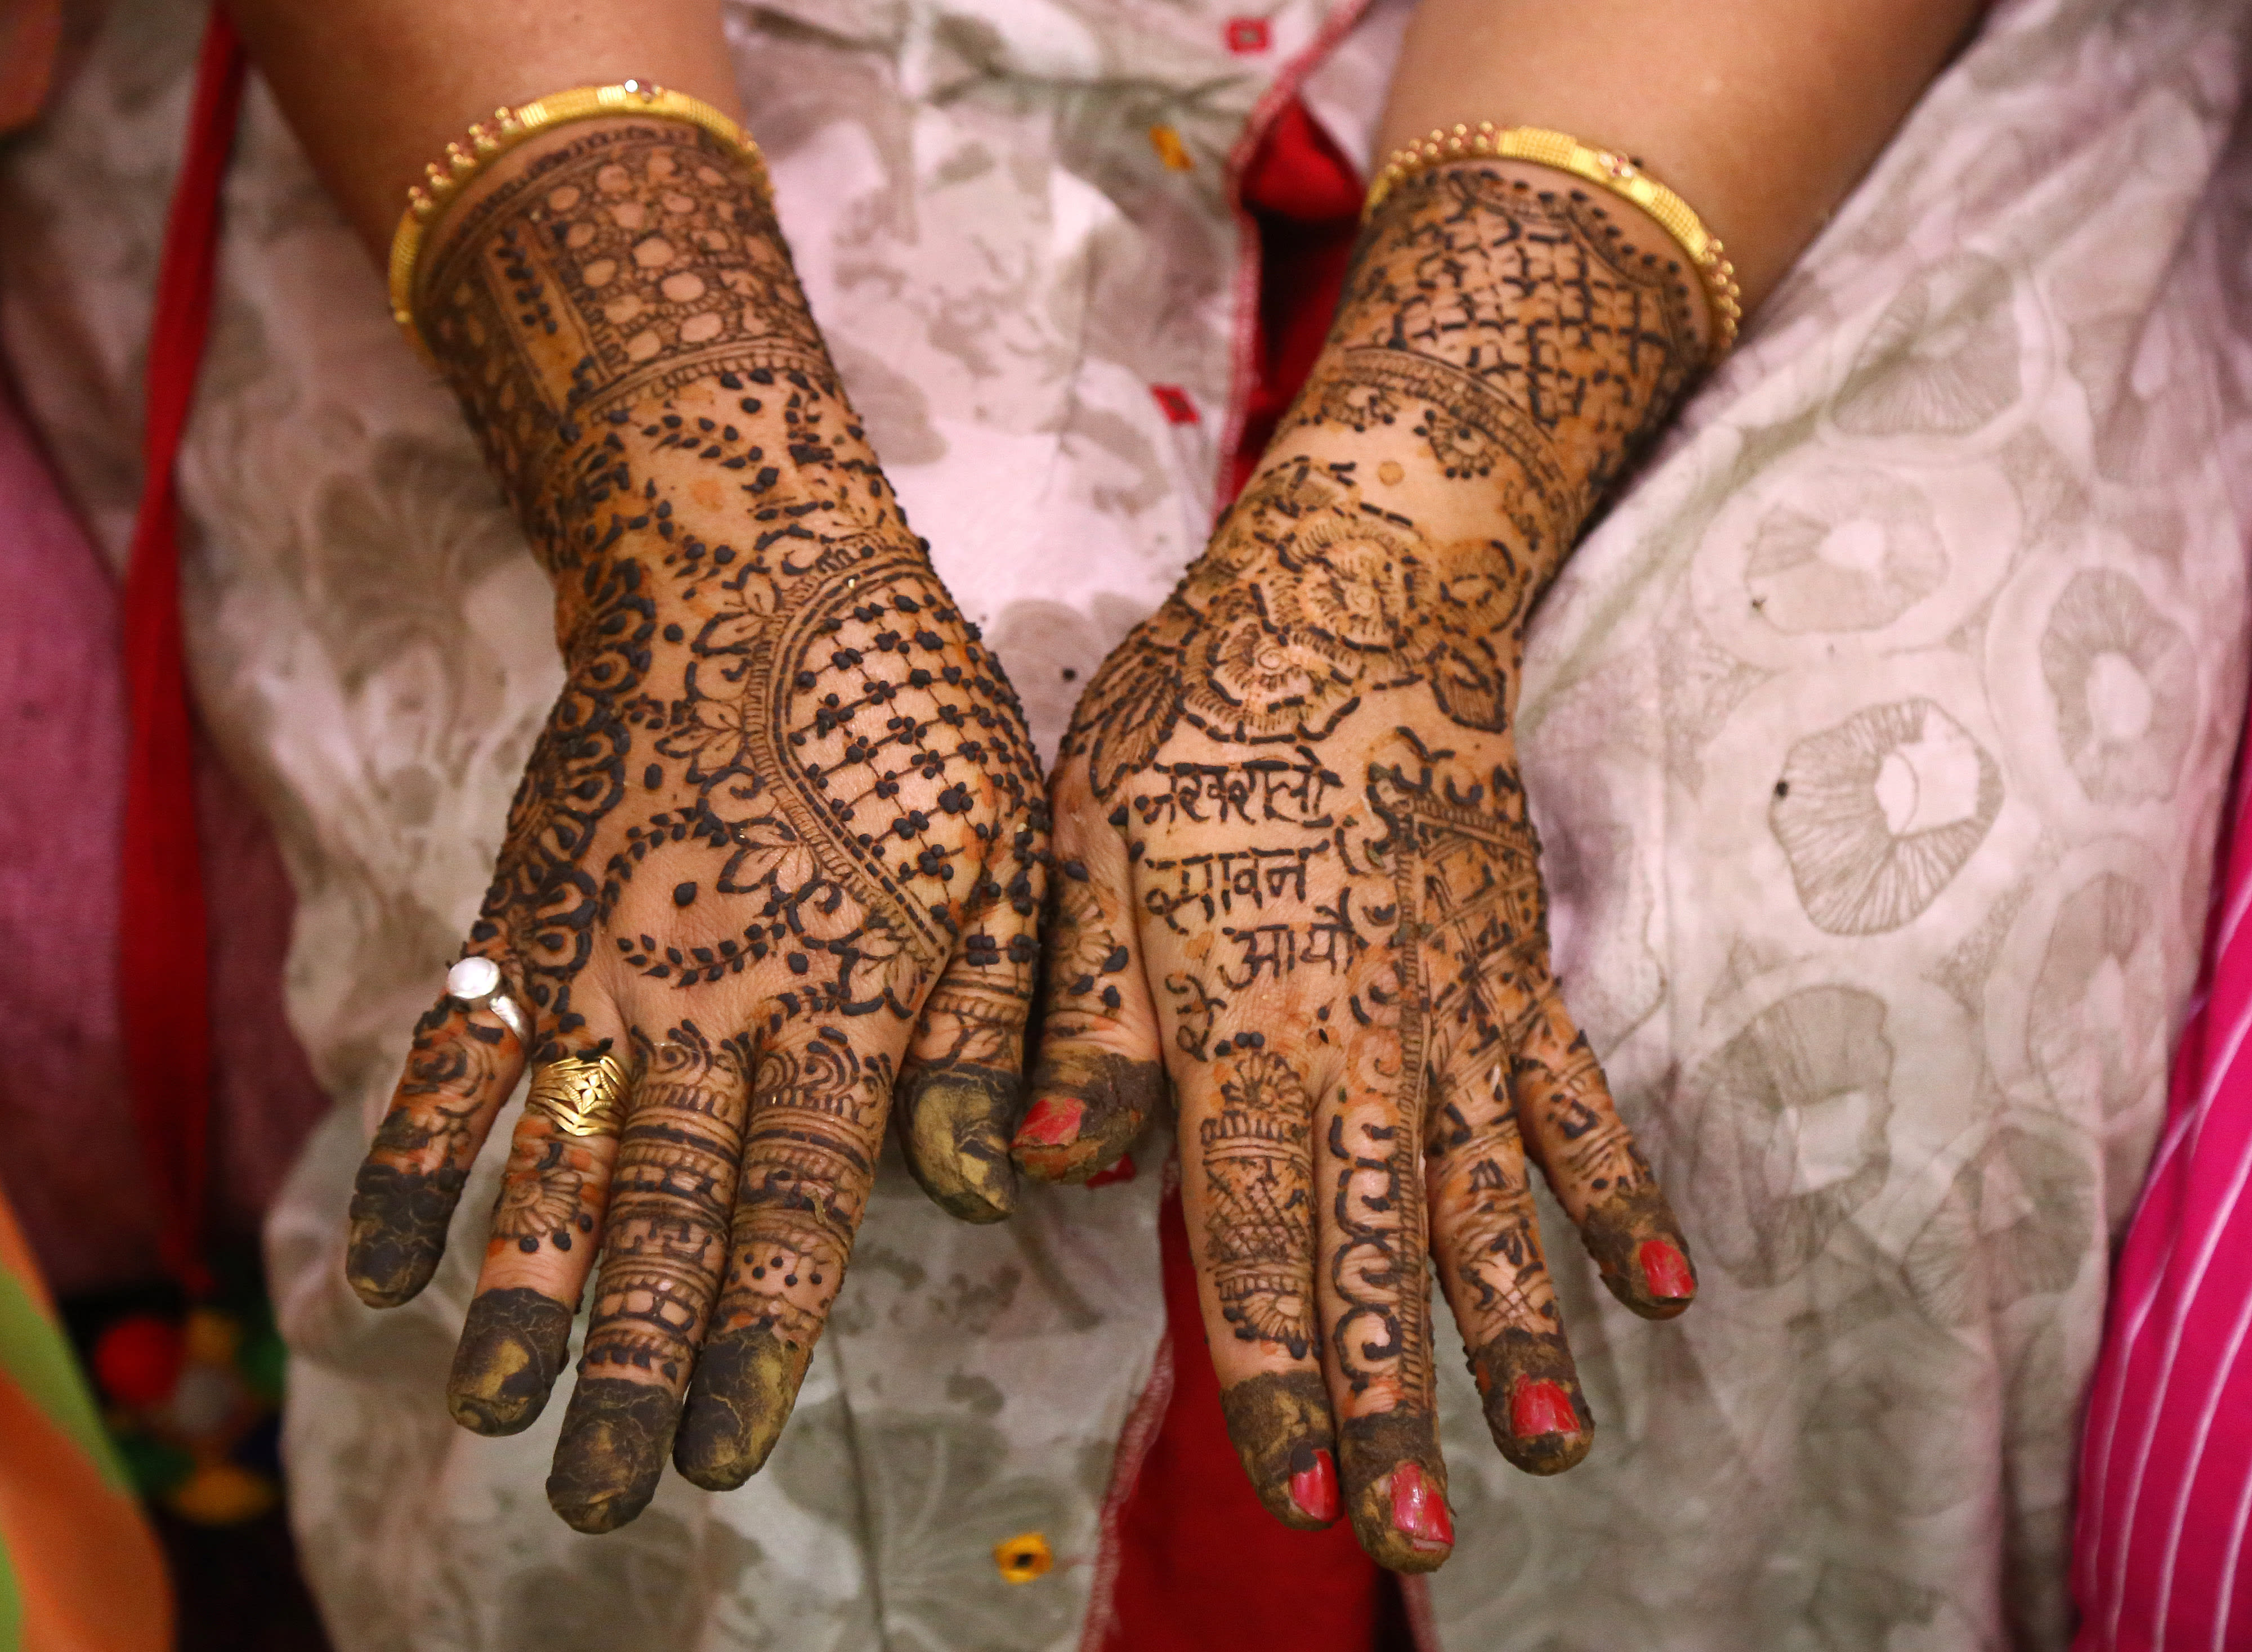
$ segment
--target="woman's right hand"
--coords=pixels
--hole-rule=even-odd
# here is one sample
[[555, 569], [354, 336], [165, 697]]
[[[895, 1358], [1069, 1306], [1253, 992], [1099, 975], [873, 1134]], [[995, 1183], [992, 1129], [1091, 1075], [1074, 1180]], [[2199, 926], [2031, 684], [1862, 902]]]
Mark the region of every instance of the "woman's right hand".
[[[529, 1032], [528, 1050], [502, 1013], [442, 998], [418, 1027], [406, 1074], [356, 1184], [347, 1273], [365, 1301], [395, 1306], [428, 1282], [470, 1163], [528, 1060], [536, 1088], [515, 1132], [490, 1239], [448, 1389], [456, 1419], [488, 1434], [528, 1426], [561, 1369], [580, 1294], [601, 1258], [582, 1362], [549, 1482], [550, 1501], [580, 1530], [611, 1530], [647, 1503], [667, 1453], [699, 1485], [735, 1486], [761, 1466], [782, 1426], [840, 1282], [894, 1102], [908, 1165], [942, 1206], [970, 1220], [997, 1220], [1014, 1203], [1010, 1156], [1046, 850], [1039, 777], [1014, 696], [913, 537], [829, 364], [763, 197], [736, 159], [688, 125], [628, 117], [559, 128], [503, 157], [447, 215], [424, 266], [418, 316], [554, 579], [566, 684], [527, 769], [468, 955], [490, 960]], [[541, 1102], [539, 1070], [607, 1057], [622, 1084], [614, 1118]]]

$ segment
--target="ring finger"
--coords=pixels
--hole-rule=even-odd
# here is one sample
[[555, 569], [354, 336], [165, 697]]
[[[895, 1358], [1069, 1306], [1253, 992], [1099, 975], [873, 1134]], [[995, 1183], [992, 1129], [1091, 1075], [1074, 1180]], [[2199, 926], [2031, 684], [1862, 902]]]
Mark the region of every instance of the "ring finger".
[[615, 1052], [621, 1040], [605, 1038], [535, 1066], [531, 1090], [513, 1134], [483, 1266], [457, 1349], [448, 1391], [449, 1409], [457, 1421], [480, 1434], [497, 1435], [518, 1433], [539, 1417], [566, 1357], [572, 1324], [597, 1252], [615, 1165], [627, 1071]]
[[635, 1084], [619, 1142], [601, 1267], [582, 1359], [547, 1485], [549, 1502], [566, 1523], [585, 1532], [609, 1531], [636, 1517], [653, 1496], [677, 1426], [682, 1396], [706, 1328], [726, 1256], [728, 1212], [735, 1192], [747, 1089], [743, 1042], [714, 1040], [685, 1020], [655, 1046], [634, 1034]]
[[1585, 1458], [1595, 1428], [1566, 1339], [1540, 1239], [1525, 1155], [1504, 1065], [1497, 1064], [1480, 1081], [1454, 1085], [1430, 1131], [1427, 1163], [1434, 1250], [1441, 1281], [1466, 1346], [1494, 1442], [1511, 1462], [1531, 1474], [1558, 1474]]

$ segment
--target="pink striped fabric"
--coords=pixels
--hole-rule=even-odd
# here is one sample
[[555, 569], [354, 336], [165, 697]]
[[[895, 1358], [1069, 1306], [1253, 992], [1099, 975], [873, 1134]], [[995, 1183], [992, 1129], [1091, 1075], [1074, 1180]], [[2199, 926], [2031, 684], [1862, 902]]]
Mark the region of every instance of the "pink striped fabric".
[[2083, 1426], [2073, 1586], [2082, 1615], [2075, 1652], [2210, 1652], [2252, 1646], [2252, 1568], [2245, 1565], [2252, 1504], [2252, 766], [2242, 760], [2207, 952], [2205, 984], [2183, 1034], [2172, 1077], [2167, 1124], [2117, 1264], [2107, 1331]]

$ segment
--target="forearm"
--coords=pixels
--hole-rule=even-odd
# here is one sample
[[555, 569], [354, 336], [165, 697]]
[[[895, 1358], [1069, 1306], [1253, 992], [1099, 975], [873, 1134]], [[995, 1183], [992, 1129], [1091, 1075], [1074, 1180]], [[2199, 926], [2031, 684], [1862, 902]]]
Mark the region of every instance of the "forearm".
[[1984, 0], [1713, 0], [1690, 7], [1664, 0], [1593, 0], [1564, 7], [1534, 0], [1421, 0], [1403, 47], [1379, 138], [1380, 155], [1440, 127], [1481, 121], [1550, 128], [1637, 157], [1686, 198], [1728, 246], [1749, 308], [1762, 299], [1872, 162], [1981, 10]]
[[[1442, 712], [1478, 729], [1505, 730], [1514, 704], [1517, 649], [1526, 614], [1602, 501], [1665, 420], [1708, 357], [1713, 322], [1700, 283], [1666, 233], [1627, 201], [1535, 165], [1482, 160], [1412, 175], [1383, 202], [1358, 248], [1327, 344], [1230, 523], [1256, 538], [1291, 538], [1288, 518], [1337, 505], [1366, 529], [1321, 559], [1352, 564], [1360, 589], [1383, 561], [1378, 588], [1394, 592], [1365, 614], [1316, 600], [1298, 603], [1288, 629], [1315, 654], [1363, 660], [1382, 641], [1391, 682], [1427, 681]], [[1224, 532], [1183, 588], [1181, 601], [1224, 602], [1241, 539]], [[1291, 554], [1317, 595], [1338, 580], [1303, 547]], [[1421, 615], [1410, 642], [1394, 609]]]
[[227, 0], [230, 12], [317, 171], [367, 246], [382, 260], [410, 186], [470, 124], [497, 109], [576, 86], [643, 80], [688, 94], [740, 118], [715, 0], [490, 0], [468, 7], [451, 0], [355, 0], [345, 5], [313, 0]]
[[843, 399], [760, 178], [748, 161], [690, 124], [661, 117], [624, 116], [573, 122], [542, 132], [489, 165], [435, 219], [411, 289], [415, 320], [523, 519], [536, 553], [553, 572], [632, 555], [651, 570], [651, 595], [735, 577], [772, 537], [759, 524], [783, 521], [799, 545], [904, 532], [862, 432]]

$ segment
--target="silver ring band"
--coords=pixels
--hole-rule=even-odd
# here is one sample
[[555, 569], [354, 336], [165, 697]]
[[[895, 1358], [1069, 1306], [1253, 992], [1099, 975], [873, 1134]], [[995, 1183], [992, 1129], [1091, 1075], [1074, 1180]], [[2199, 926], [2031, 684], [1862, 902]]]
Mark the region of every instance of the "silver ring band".
[[445, 984], [448, 996], [466, 1010], [489, 1009], [515, 1035], [520, 1044], [529, 1045], [529, 1024], [520, 1007], [501, 989], [503, 978], [499, 967], [488, 958], [471, 954], [458, 961], [449, 968]]

